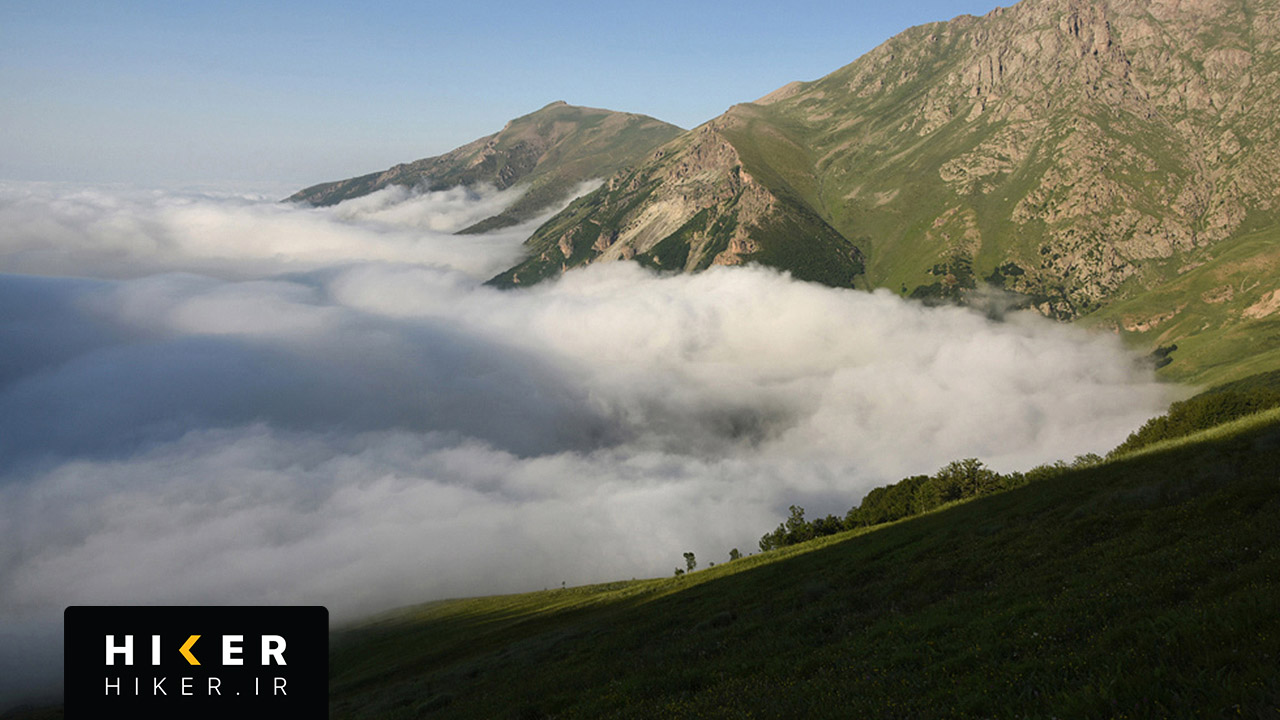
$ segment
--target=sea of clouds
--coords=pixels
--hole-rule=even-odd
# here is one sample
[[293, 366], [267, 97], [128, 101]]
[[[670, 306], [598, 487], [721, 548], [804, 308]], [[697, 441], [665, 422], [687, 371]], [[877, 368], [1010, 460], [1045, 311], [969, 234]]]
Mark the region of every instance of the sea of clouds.
[[693, 550], [702, 564], [724, 561], [735, 546], [745, 553], [797, 503], [814, 515], [844, 512], [871, 488], [969, 456], [1005, 471], [1112, 448], [1170, 399], [1117, 340], [1019, 312], [997, 320], [961, 307], [928, 308], [890, 294], [821, 288], [760, 267], [718, 268], [698, 275], [658, 276], [627, 262], [588, 268], [527, 290], [497, 291], [481, 282], [516, 262], [534, 223], [479, 237], [451, 234], [511, 203], [514, 192], [387, 190], [331, 208], [305, 208], [254, 197], [0, 183], [0, 701], [57, 678], [61, 610], [79, 604], [325, 604], [337, 620], [426, 599], [668, 574]]

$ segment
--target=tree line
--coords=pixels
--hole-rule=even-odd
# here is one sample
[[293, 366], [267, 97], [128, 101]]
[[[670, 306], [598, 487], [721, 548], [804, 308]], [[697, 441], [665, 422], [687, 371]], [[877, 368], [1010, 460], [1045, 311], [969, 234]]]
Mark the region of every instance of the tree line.
[[1026, 472], [997, 473], [975, 458], [952, 461], [932, 475], [919, 475], [908, 477], [896, 483], [873, 489], [842, 518], [835, 515], [806, 520], [804, 508], [791, 504], [789, 516], [773, 531], [762, 536], [758, 545], [762, 552], [849, 530], [883, 524], [930, 511], [948, 502], [985, 495], [1053, 477], [1072, 469], [1089, 466], [1102, 462], [1100, 455], [1090, 454], [1078, 456], [1071, 464], [1061, 461], [1036, 467]]
[[[843, 517], [832, 515], [807, 521], [804, 508], [792, 504], [788, 517], [773, 531], [762, 536], [758, 546], [765, 551], [844, 531], [886, 523], [927, 512], [947, 502], [990, 494], [1058, 476], [1066, 471], [1103, 462], [1103, 457], [1091, 453], [1079, 456], [1072, 462], [1061, 461], [1036, 467], [1026, 472], [997, 473], [975, 458], [952, 461], [932, 475], [911, 476], [889, 485], [873, 489]], [[1211, 389], [1186, 400], [1173, 403], [1167, 413], [1149, 420], [1106, 456], [1109, 460], [1161, 441], [1182, 437], [1258, 412], [1280, 406], [1280, 370], [1258, 374]]]
[[1280, 370], [1255, 375], [1205, 391], [1189, 399], [1173, 403], [1166, 414], [1149, 419], [1141, 428], [1131, 434], [1124, 442], [1109, 453], [1108, 457], [1119, 456], [1164, 440], [1175, 439], [1259, 412], [1280, 406]]

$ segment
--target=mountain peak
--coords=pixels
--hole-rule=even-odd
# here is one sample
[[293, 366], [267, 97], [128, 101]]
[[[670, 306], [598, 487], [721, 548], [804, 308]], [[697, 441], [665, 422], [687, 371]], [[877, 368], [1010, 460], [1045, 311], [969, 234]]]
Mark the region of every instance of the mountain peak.
[[683, 131], [679, 128], [647, 116], [574, 106], [557, 100], [534, 112], [509, 121], [500, 132], [474, 141], [445, 154], [395, 166], [385, 171], [305, 188], [287, 200], [327, 206], [393, 185], [420, 187], [431, 190], [486, 184], [502, 189], [523, 183], [529, 186], [524, 195], [501, 213], [462, 232], [477, 232], [519, 223], [566, 199], [569, 192], [584, 181], [607, 176], [623, 166], [637, 161]]

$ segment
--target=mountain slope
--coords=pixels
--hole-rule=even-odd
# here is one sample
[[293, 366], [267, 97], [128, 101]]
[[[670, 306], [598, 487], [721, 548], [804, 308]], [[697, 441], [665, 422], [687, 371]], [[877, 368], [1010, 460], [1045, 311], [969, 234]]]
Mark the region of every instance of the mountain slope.
[[330, 205], [393, 185], [422, 186], [434, 190], [487, 183], [501, 190], [524, 182], [528, 190], [511, 207], [463, 232], [481, 232], [518, 223], [565, 199], [571, 190], [583, 181], [606, 177], [629, 163], [635, 162], [656, 147], [682, 133], [681, 129], [647, 116], [581, 107], [556, 102], [528, 115], [512, 120], [500, 132], [487, 136], [445, 154], [400, 165], [381, 172], [309, 187], [287, 199], [319, 206]]
[[1192, 268], [1130, 297], [1113, 303], [1081, 320], [1084, 325], [1124, 333], [1147, 348], [1162, 348], [1171, 362], [1162, 373], [1181, 382], [1206, 386], [1224, 383], [1280, 367], [1280, 228], [1268, 228], [1261, 231], [1242, 233], [1193, 255]]
[[833, 75], [795, 89], [769, 106], [773, 114], [809, 126], [822, 192], [818, 201], [841, 233], [871, 238], [869, 276], [874, 284], [911, 288], [929, 284], [933, 265], [967, 257], [980, 278], [1003, 268], [1000, 281], [1035, 298], [1044, 313], [1071, 319], [1179, 274], [1198, 249], [1211, 247], [1245, 229], [1276, 225], [1277, 163], [1280, 158], [1280, 58], [1277, 54], [1279, 4], [1272, 1], [1163, 3], [1114, 1], [1028, 0], [1008, 9], [909, 30]]
[[855, 531], [749, 557], [680, 577], [436, 603], [395, 613], [334, 635], [331, 659], [331, 716], [336, 718], [481, 717], [1006, 717], [1270, 717], [1280, 699], [1274, 664], [1280, 649], [1280, 552], [1272, 541], [1280, 528], [1280, 411], [1271, 411], [1098, 465], [868, 531]]
[[[1022, 294], [1044, 315], [1078, 319], [1116, 302], [1142, 297], [1213, 260], [1227, 241], [1280, 227], [1280, 3], [1275, 0], [1025, 0], [1013, 7], [909, 29], [852, 63], [817, 81], [791, 84], [753, 103], [742, 104], [665, 146], [544, 226], [529, 240], [530, 260], [495, 279], [496, 284], [526, 284], [590, 262], [635, 258], [666, 269], [699, 270], [714, 262], [763, 262], [806, 278], [839, 285], [885, 287], [921, 298], [952, 298], [985, 281]], [[1280, 288], [1280, 279], [1271, 276], [1252, 289], [1251, 304]]]
[[612, 177], [600, 190], [580, 199], [536, 231], [527, 243], [531, 258], [494, 279], [495, 284], [509, 286], [536, 282], [586, 262], [632, 259], [663, 270], [696, 271], [715, 265], [735, 265], [748, 259], [792, 271], [799, 278], [847, 287], [862, 270], [861, 254], [799, 197], [767, 176], [770, 167], [749, 165], [731, 140], [733, 128], [712, 122], [662, 147], [640, 169], [628, 169]]

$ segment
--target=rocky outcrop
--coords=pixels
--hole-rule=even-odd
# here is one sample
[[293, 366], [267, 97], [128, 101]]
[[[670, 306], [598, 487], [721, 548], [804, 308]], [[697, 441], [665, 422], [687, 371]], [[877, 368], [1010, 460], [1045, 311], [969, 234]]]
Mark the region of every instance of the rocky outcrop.
[[1248, 319], [1259, 319], [1267, 317], [1280, 311], [1280, 288], [1265, 294], [1262, 299], [1243, 310], [1243, 316]]

